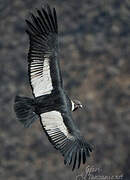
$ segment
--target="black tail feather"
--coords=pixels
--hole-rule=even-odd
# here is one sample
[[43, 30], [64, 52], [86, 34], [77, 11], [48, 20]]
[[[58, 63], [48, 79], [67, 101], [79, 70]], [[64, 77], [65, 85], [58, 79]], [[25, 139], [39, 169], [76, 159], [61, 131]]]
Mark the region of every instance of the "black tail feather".
[[33, 99], [25, 97], [22, 97], [16, 96], [15, 101], [14, 108], [16, 115], [16, 116], [20, 122], [25, 126], [23, 127], [29, 127], [35, 120], [39, 118], [39, 115], [35, 113], [35, 101]]

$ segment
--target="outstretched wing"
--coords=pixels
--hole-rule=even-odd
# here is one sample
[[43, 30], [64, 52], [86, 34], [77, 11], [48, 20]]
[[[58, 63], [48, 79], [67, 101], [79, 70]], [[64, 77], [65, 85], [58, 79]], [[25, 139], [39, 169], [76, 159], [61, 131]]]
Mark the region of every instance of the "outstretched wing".
[[[79, 130], [77, 129], [73, 123], [73, 121], [71, 115], [68, 115], [68, 113], [62, 113], [58, 111], [49, 111], [51, 112], [47, 112], [40, 115], [41, 117], [41, 123], [45, 132], [48, 137], [49, 141], [53, 144], [55, 148], [61, 152], [64, 157], [64, 163], [69, 165], [72, 164], [72, 170], [74, 170], [76, 166], [77, 167], [79, 168], [82, 160], [83, 164], [87, 161], [86, 160], [87, 156], [90, 156], [90, 152], [92, 152], [92, 148], [85, 140], [80, 134]], [[66, 125], [65, 122], [68, 122]]]
[[29, 36], [30, 43], [29, 54], [28, 52], [29, 73], [29, 77], [34, 96], [36, 97], [47, 94], [51, 94], [52, 90], [54, 90], [57, 88], [62, 87], [62, 81], [58, 58], [58, 31], [57, 18], [55, 9], [51, 10], [49, 6], [47, 4], [47, 7], [40, 10], [37, 10], [37, 15], [31, 14], [31, 20], [26, 20], [27, 26], [27, 30], [26, 30]]

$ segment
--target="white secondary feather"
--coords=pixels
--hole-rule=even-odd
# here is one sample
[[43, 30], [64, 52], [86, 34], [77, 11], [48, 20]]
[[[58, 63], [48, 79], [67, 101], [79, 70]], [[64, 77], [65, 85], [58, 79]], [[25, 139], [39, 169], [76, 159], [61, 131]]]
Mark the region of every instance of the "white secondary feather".
[[47, 112], [40, 115], [41, 117], [41, 121], [44, 127], [48, 134], [55, 143], [55, 138], [52, 136], [54, 135], [58, 132], [62, 132], [66, 137], [66, 138], [73, 139], [73, 136], [68, 132], [67, 128], [64, 123], [63, 120], [63, 118], [60, 112], [56, 111], [50, 111], [52, 112]]
[[48, 132], [48, 134], [50, 134], [55, 131], [56, 128], [60, 129], [62, 133], [63, 132], [66, 136], [68, 136], [68, 132], [66, 126], [64, 124], [63, 119], [60, 112], [56, 111], [50, 111], [52, 112], [48, 112], [41, 114], [42, 121], [43, 125]]
[[53, 89], [52, 84], [51, 75], [50, 77], [50, 72], [49, 59], [47, 58], [45, 58], [44, 61], [38, 60], [33, 60], [31, 63], [30, 68], [31, 78], [31, 82], [33, 89], [33, 93], [35, 94], [35, 98], [36, 97], [43, 95], [50, 94]]

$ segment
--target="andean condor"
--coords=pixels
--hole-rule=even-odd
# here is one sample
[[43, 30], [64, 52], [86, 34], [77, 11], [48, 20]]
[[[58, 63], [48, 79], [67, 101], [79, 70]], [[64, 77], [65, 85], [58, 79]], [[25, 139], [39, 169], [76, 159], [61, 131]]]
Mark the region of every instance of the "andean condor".
[[58, 40], [58, 28], [56, 12], [55, 8], [51, 9], [48, 4], [46, 7], [37, 10], [37, 14], [31, 14], [31, 20], [26, 20], [27, 25], [27, 29], [26, 31], [29, 37], [30, 44], [28, 56], [28, 70], [30, 83], [32, 91], [34, 98], [22, 97], [16, 96], [15, 101], [14, 107], [16, 115], [20, 122], [24, 124], [25, 127], [29, 127], [35, 120], [39, 118], [44, 131], [46, 134], [49, 140], [57, 150], [59, 150], [64, 157], [64, 163], [68, 165], [72, 164], [72, 170], [80, 167], [81, 162], [84, 164], [92, 151], [93, 148], [90, 144], [89, 145], [81, 134], [78, 128], [73, 120], [71, 111], [73, 111], [83, 106], [79, 101], [72, 101], [65, 92], [63, 85], [62, 77], [59, 63]]

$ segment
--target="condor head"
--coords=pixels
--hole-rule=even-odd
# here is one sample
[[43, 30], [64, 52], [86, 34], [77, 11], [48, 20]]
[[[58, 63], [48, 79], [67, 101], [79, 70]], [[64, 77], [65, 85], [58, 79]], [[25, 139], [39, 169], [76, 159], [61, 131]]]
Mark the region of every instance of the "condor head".
[[74, 100], [70, 102], [72, 102], [72, 111], [75, 111], [80, 108], [84, 108], [83, 107], [82, 103], [78, 100]]

